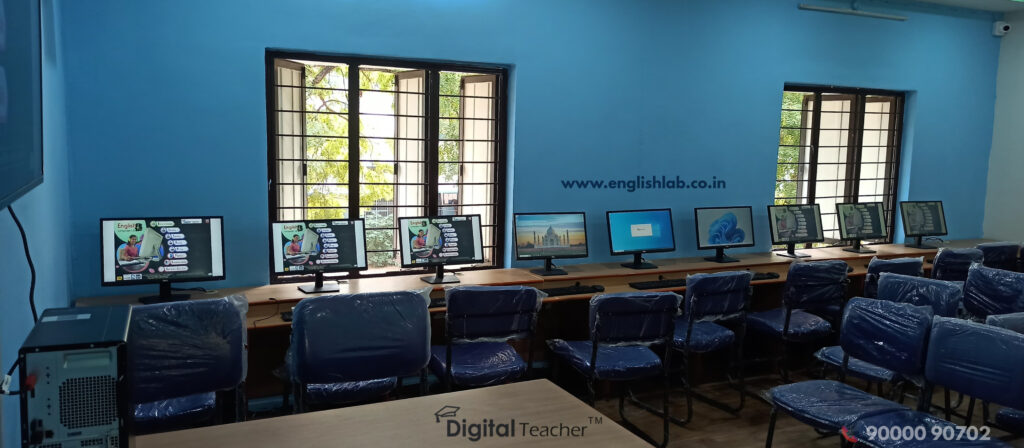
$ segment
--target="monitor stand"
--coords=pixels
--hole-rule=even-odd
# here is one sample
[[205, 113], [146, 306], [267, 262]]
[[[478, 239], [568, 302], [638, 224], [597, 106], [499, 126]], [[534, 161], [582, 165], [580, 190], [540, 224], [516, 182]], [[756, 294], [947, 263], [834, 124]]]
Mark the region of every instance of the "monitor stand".
[[531, 270], [530, 272], [541, 276], [546, 276], [567, 275], [567, 272], [561, 269], [558, 269], [554, 264], [552, 258], [545, 258], [545, 263], [544, 268]]
[[331, 282], [327, 284], [324, 283], [324, 277], [323, 272], [316, 272], [313, 285], [302, 285], [297, 288], [301, 291], [306, 294], [324, 293], [331, 292], [339, 292], [340, 288], [336, 282]]
[[444, 265], [437, 265], [435, 269], [435, 275], [431, 276], [427, 276], [421, 277], [421, 280], [429, 284], [439, 284], [454, 283], [458, 283], [461, 281], [454, 275], [444, 275]]
[[149, 296], [141, 297], [138, 299], [141, 304], [151, 304], [162, 303], [186, 300], [190, 299], [190, 294], [184, 293], [172, 293], [171, 282], [159, 282], [159, 294], [154, 296]]
[[658, 267], [652, 263], [645, 262], [642, 257], [642, 253], [634, 253], [634, 259], [632, 263], [624, 263], [620, 265], [627, 268], [636, 269], [653, 269]]
[[928, 245], [923, 243], [923, 237], [919, 236], [914, 237], [910, 237], [912, 238], [910, 242], [905, 243], [905, 246], [908, 247], [922, 249], [937, 249], [937, 247], [932, 245]]
[[844, 248], [843, 251], [855, 253], [865, 254], [876, 253], [876, 251], [868, 249], [862, 247], [860, 238], [853, 240], [853, 246], [848, 248]]
[[796, 243], [788, 243], [787, 245], [786, 252], [782, 253], [778, 253], [776, 254], [783, 257], [794, 258], [807, 258], [811, 256], [805, 253], [797, 252], [795, 250]]
[[718, 247], [720, 248], [716, 248], [716, 255], [713, 257], [705, 257], [705, 260], [720, 263], [737, 262], [741, 260], [735, 258], [727, 257], [724, 252], [724, 248]]

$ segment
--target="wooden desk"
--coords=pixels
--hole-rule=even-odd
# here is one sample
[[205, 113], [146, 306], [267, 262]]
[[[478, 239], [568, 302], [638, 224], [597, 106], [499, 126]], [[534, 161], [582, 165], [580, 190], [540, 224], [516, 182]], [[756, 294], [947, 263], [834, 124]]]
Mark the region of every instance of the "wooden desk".
[[[610, 447], [649, 447], [644, 441], [550, 382], [538, 380], [311, 413], [143, 436], [135, 438], [136, 448], [171, 448], [186, 447], [249, 448], [258, 446], [293, 447], [385, 446], [463, 446], [488, 447], [528, 445], [532, 447], [578, 446], [591, 448]], [[475, 442], [461, 436], [447, 437], [448, 419], [435, 417], [435, 413], [446, 406], [458, 407], [455, 422], [480, 423], [484, 419], [493, 419], [496, 425], [514, 420], [515, 437], [483, 437]], [[571, 429], [559, 429], [569, 435], [562, 437], [540, 437], [523, 434], [522, 424], [558, 428], [561, 424]], [[573, 426], [579, 436], [571, 436]]]

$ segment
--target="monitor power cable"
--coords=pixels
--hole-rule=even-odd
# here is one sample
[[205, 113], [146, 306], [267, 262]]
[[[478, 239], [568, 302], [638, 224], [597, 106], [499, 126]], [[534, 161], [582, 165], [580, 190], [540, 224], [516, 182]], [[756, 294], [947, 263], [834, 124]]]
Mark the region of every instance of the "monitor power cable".
[[20, 233], [26, 258], [31, 275], [30, 279], [29, 298], [29, 302], [34, 322], [38, 322], [38, 317], [34, 297], [36, 282], [36, 272], [29, 247], [26, 233], [12, 206], [8, 205], [7, 208]]

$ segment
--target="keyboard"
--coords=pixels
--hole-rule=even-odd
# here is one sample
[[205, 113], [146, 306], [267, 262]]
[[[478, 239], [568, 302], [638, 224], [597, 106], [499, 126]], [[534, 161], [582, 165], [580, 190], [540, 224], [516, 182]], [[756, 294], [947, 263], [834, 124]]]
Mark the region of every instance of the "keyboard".
[[431, 299], [430, 301], [429, 308], [441, 308], [446, 307], [446, 299], [444, 298], [439, 298], [435, 299]]
[[605, 289], [603, 285], [582, 285], [578, 282], [574, 285], [565, 287], [545, 288], [539, 289], [550, 296], [562, 296], [586, 294], [593, 294], [603, 292]]
[[659, 278], [659, 280], [638, 282], [629, 283], [629, 286], [635, 289], [641, 290], [660, 289], [683, 287], [686, 286], [686, 278], [678, 279], [669, 279]]
[[776, 279], [780, 278], [780, 274], [773, 272], [755, 272], [753, 276], [752, 281], [756, 281]]

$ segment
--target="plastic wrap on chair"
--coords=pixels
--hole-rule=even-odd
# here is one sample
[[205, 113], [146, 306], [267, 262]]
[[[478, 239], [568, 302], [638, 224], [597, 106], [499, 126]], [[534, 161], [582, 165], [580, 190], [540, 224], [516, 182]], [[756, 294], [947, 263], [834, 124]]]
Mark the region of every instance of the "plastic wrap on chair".
[[864, 286], [864, 296], [870, 298], [875, 298], [877, 295], [877, 286], [880, 274], [885, 273], [893, 273], [911, 276], [922, 276], [924, 257], [918, 257], [912, 258], [880, 259], [874, 256], [868, 266]]
[[966, 281], [969, 269], [972, 263], [982, 263], [984, 255], [981, 250], [973, 248], [962, 249], [948, 248], [940, 248], [933, 260], [931, 277], [938, 280], [957, 281]]
[[878, 299], [931, 307], [935, 315], [947, 317], [955, 317], [963, 295], [963, 287], [960, 283], [889, 273], [881, 273], [879, 282], [877, 297]]
[[656, 343], [672, 335], [674, 327], [674, 317], [677, 313], [682, 297], [677, 294], [669, 292], [639, 292], [635, 293], [598, 294], [590, 300], [589, 317], [591, 337], [601, 343], [644, 344]]
[[457, 286], [446, 290], [447, 318], [447, 327], [450, 332], [449, 337], [454, 340], [487, 340], [502, 341], [512, 338], [523, 337], [533, 329], [534, 321], [544, 299], [547, 295], [533, 287], [525, 286]]
[[687, 276], [683, 315], [688, 317], [692, 313], [694, 321], [725, 319], [736, 315], [744, 310], [750, 295], [750, 282], [754, 273], [748, 271], [736, 271], [705, 274], [696, 274]]
[[427, 365], [430, 354], [430, 327], [426, 301], [421, 291], [398, 291], [392, 292], [334, 295], [303, 299], [294, 307], [291, 342], [287, 359], [292, 380], [302, 384], [366, 381], [415, 373]]
[[840, 334], [840, 345], [849, 356], [901, 374], [912, 375], [920, 373], [924, 366], [924, 356], [933, 315], [931, 308], [909, 304], [863, 298], [850, 299], [845, 311]]
[[[451, 347], [452, 355], [452, 364], [451, 373], [453, 382], [461, 386], [474, 387], [479, 387], [499, 384], [519, 378], [526, 373], [527, 365], [512, 346], [505, 342], [475, 342], [453, 343]], [[447, 371], [447, 346], [433, 346], [430, 364], [431, 371], [439, 378], [444, 378]]]
[[952, 318], [936, 317], [932, 326], [925, 371], [926, 377], [930, 382], [965, 394], [977, 399], [1013, 408], [1024, 409], [1024, 357], [1024, 335], [1003, 328]]
[[394, 390], [397, 386], [397, 376], [365, 381], [318, 384], [306, 384], [306, 403], [313, 404], [331, 404], [335, 405], [374, 400]]
[[[646, 346], [628, 346], [599, 344], [594, 374], [597, 379], [621, 381], [652, 377], [662, 373], [662, 362], [656, 353]], [[591, 341], [566, 341], [558, 339], [548, 341], [549, 346], [555, 354], [568, 361], [573, 368], [585, 375], [590, 375], [593, 344]]]
[[137, 306], [133, 308], [128, 341], [129, 376], [132, 390], [132, 400], [136, 403], [152, 402], [195, 394], [235, 388], [244, 380], [246, 368], [246, 314], [248, 303], [243, 294], [217, 299], [194, 300]]
[[840, 303], [845, 300], [848, 264], [840, 260], [827, 260], [829, 261], [805, 262], [795, 262], [791, 264], [783, 294], [783, 301], [786, 306], [800, 309], [815, 308]]
[[964, 308], [975, 317], [982, 318], [994, 314], [1006, 314], [1024, 311], [1024, 273], [1020, 273], [985, 267], [978, 263], [971, 265], [964, 289]]
[[995, 242], [979, 244], [975, 247], [983, 252], [983, 264], [987, 267], [1013, 271], [1017, 270], [1018, 256], [1021, 251], [1021, 244], [1014, 242]]
[[1017, 312], [1019, 313], [1014, 313], [998, 315], [989, 315], [986, 319], [986, 324], [1007, 329], [1024, 334], [1024, 312]]
[[216, 415], [216, 392], [208, 392], [176, 398], [138, 404], [133, 407], [133, 421], [132, 432], [137, 435], [177, 430], [211, 423], [215, 421]]

